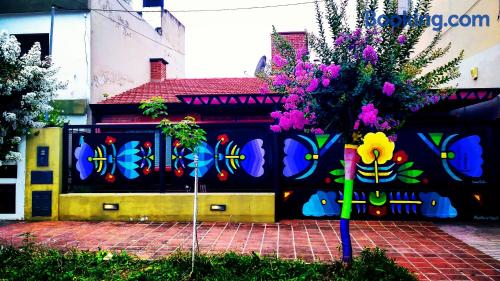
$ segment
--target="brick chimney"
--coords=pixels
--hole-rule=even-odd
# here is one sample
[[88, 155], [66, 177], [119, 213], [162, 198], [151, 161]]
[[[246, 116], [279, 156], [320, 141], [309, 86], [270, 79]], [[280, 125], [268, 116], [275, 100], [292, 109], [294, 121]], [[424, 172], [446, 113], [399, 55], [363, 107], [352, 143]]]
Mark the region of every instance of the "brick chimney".
[[153, 82], [158, 82], [163, 81], [166, 79], [167, 73], [167, 66], [168, 62], [162, 58], [151, 58], [150, 61], [150, 80]]
[[[299, 31], [297, 32], [278, 32], [279, 36], [280, 35], [292, 45], [295, 50], [299, 49], [304, 48], [308, 51], [307, 33], [304, 31]], [[274, 41], [272, 34], [271, 35], [272, 52], [272, 56], [273, 58], [275, 54], [279, 54], [275, 46]]]

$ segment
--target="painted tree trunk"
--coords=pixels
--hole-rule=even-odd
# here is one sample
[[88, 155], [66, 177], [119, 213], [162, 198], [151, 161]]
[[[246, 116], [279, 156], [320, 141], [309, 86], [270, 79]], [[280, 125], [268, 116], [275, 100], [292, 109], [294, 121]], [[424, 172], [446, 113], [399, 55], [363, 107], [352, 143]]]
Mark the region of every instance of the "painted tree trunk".
[[344, 182], [343, 201], [340, 219], [340, 227], [342, 247], [342, 258], [343, 262], [348, 263], [352, 262], [352, 248], [349, 229], [349, 223], [352, 207], [352, 200], [354, 183], [356, 168], [356, 164], [358, 161], [357, 149], [357, 145], [347, 144], [344, 147], [344, 161], [345, 177]]
[[197, 235], [197, 224], [198, 202], [198, 154], [194, 154], [194, 192], [193, 213], [193, 220], [192, 241], [192, 266], [191, 273], [193, 273], [194, 272], [195, 260], [196, 251], [198, 246]]

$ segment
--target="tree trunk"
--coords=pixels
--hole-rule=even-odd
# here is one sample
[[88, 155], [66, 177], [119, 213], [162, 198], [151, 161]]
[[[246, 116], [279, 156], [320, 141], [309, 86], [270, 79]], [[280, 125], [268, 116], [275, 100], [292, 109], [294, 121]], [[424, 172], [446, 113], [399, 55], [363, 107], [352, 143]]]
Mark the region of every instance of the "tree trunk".
[[352, 260], [352, 248], [349, 230], [349, 223], [352, 207], [352, 201], [354, 181], [356, 172], [356, 163], [358, 162], [357, 149], [357, 145], [349, 144], [344, 145], [344, 164], [345, 174], [344, 183], [343, 200], [341, 213], [340, 220], [340, 227], [342, 247], [342, 261], [345, 263], [350, 264]]
[[194, 271], [195, 261], [195, 257], [197, 250], [198, 243], [197, 238], [197, 223], [198, 201], [198, 156], [196, 153], [194, 156], [194, 189], [193, 220], [192, 241], [192, 266], [191, 275]]

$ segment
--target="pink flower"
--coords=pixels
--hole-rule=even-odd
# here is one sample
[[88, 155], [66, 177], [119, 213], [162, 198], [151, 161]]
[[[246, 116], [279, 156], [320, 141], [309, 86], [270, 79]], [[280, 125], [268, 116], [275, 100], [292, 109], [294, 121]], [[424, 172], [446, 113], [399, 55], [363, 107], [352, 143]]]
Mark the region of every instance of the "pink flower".
[[280, 111], [274, 111], [272, 112], [271, 113], [271, 117], [275, 119], [279, 119], [282, 115]]
[[273, 132], [277, 133], [281, 132], [281, 127], [278, 125], [271, 125], [270, 128]]
[[406, 43], [407, 41], [407, 37], [405, 35], [401, 35], [399, 36], [398, 36], [397, 40], [400, 45], [402, 45]]
[[358, 130], [360, 124], [360, 120], [359, 119], [355, 121], [353, 129], [356, 130]]
[[384, 130], [383, 131], [390, 129], [389, 123], [386, 121], [383, 122], [383, 123], [379, 125], [380, 130]]
[[342, 45], [345, 41], [346, 38], [344, 34], [340, 34], [335, 40], [335, 45], [337, 46]]
[[290, 94], [286, 100], [286, 102], [291, 103], [295, 103], [299, 101], [299, 96], [296, 94]]
[[330, 79], [328, 78], [324, 78], [323, 77], [322, 82], [323, 87], [328, 87], [330, 83]]
[[388, 139], [392, 142], [396, 142], [397, 140], [397, 135], [395, 134], [388, 136]]
[[281, 73], [282, 74], [279, 74], [274, 77], [273, 86], [278, 87], [284, 86], [288, 84], [289, 83], [288, 79], [286, 75]]
[[260, 89], [260, 93], [263, 94], [267, 94], [271, 92], [269, 88], [269, 85], [266, 83], [262, 85]]
[[279, 123], [278, 125], [284, 130], [289, 130], [292, 126], [292, 121], [289, 117], [288, 118], [289, 114], [285, 113], [285, 115], [280, 118]]
[[308, 52], [306, 48], [299, 48], [296, 52], [296, 59], [297, 61], [301, 61], [303, 58]]
[[287, 64], [289, 62], [284, 58], [283, 58], [279, 55], [275, 55], [274, 57], [273, 55], [272, 61], [275, 67], [280, 68]]
[[389, 82], [385, 82], [383, 86], [382, 92], [388, 96], [392, 96], [393, 92], [394, 94], [395, 89], [395, 85]]
[[378, 62], [378, 56], [375, 50], [372, 46], [368, 45], [367, 45], [363, 51], [363, 59], [368, 62], [369, 62], [374, 65]]
[[338, 78], [338, 77], [340, 73], [341, 67], [342, 66], [333, 64], [329, 66], [326, 69], [328, 77], [332, 78], [333, 79]]
[[307, 124], [308, 123], [306, 118], [305, 117], [303, 112], [299, 110], [292, 110], [290, 113], [290, 117], [292, 124], [293, 128], [299, 130], [303, 130], [306, 123]]
[[309, 85], [306, 89], [307, 92], [313, 92], [318, 88], [319, 84], [319, 79], [315, 78], [313, 79], [312, 79]]
[[313, 128], [312, 130], [311, 128], [311, 133], [316, 134], [324, 134], [324, 131], [322, 129], [318, 128]]
[[377, 124], [377, 117], [378, 111], [371, 102], [361, 108], [361, 112], [358, 116], [358, 117], [364, 124], [369, 126], [373, 126]]

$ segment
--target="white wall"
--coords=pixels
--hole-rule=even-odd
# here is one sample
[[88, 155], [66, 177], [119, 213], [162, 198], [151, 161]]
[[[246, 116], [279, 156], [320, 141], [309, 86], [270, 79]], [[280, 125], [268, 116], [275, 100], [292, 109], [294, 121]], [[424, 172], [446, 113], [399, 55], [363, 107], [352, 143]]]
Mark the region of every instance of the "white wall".
[[[488, 15], [490, 18], [490, 26], [465, 27], [461, 26], [451, 28], [447, 27], [443, 27], [443, 34], [441, 42], [441, 47], [451, 42], [452, 46], [450, 52], [444, 57], [435, 61], [428, 69], [432, 69], [445, 63], [458, 55], [462, 49], [464, 52], [464, 59], [460, 66], [460, 70], [461, 76], [448, 84], [447, 86], [452, 86], [460, 88], [496, 88], [500, 87], [500, 75], [498, 75], [498, 65], [500, 61], [500, 22], [497, 18], [499, 10], [499, 1], [495, 0], [487, 0], [483, 1], [471, 0], [439, 0], [433, 1], [430, 14], [443, 14], [445, 19], [451, 14], [464, 15]], [[421, 41], [416, 47], [417, 52], [424, 49], [429, 43], [436, 32], [429, 28], [424, 34]], [[479, 72], [479, 76], [477, 80], [473, 80], [470, 73], [471, 67], [478, 67]]]
[[[66, 81], [68, 84], [66, 89], [58, 91], [57, 96], [58, 99], [90, 99], [90, 21], [88, 13], [75, 12], [69, 13], [57, 12], [55, 18], [54, 25], [53, 60], [55, 66], [59, 67], [58, 78], [62, 81]], [[50, 13], [32, 13], [30, 14], [0, 14], [0, 30], [4, 29], [13, 34], [50, 33]], [[86, 116], [73, 116], [68, 118], [72, 124], [85, 124], [87, 120]]]
[[[163, 34], [159, 35], [149, 23], [136, 13], [96, 11], [91, 11], [92, 33], [91, 37], [92, 67], [91, 83], [92, 87], [92, 103], [96, 103], [104, 99], [104, 95], [112, 96], [133, 88], [150, 81], [150, 58], [162, 58], [169, 62], [167, 70], [167, 78], [184, 78], [184, 26], [172, 16], [164, 16], [162, 22]], [[122, 0], [91, 0], [91, 9], [118, 10], [133, 9], [128, 3]]]

